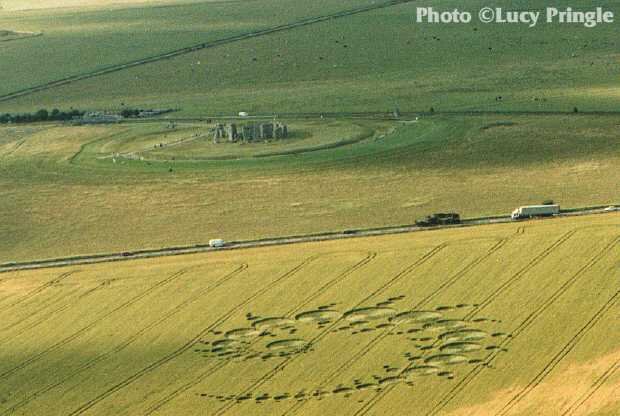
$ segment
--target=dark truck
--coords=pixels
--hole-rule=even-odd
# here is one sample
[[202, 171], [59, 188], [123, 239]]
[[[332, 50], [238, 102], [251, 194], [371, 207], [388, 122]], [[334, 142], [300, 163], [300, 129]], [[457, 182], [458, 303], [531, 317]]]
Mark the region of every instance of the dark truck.
[[458, 213], [435, 213], [423, 219], [416, 221], [416, 225], [422, 227], [436, 226], [453, 224], [457, 224], [461, 223], [460, 216]]

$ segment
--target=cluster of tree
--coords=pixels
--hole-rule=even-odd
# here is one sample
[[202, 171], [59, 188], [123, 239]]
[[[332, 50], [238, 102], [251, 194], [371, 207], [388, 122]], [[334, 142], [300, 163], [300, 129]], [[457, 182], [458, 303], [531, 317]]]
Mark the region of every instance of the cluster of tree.
[[144, 110], [139, 109], [125, 108], [120, 113], [120, 115], [124, 118], [129, 118], [136, 117]]
[[57, 109], [53, 109], [51, 112], [45, 109], [42, 109], [34, 113], [10, 114], [8, 113], [4, 114], [0, 114], [0, 124], [15, 123], [27, 123], [47, 121], [64, 121], [83, 116], [85, 112], [79, 110], [61, 111]]

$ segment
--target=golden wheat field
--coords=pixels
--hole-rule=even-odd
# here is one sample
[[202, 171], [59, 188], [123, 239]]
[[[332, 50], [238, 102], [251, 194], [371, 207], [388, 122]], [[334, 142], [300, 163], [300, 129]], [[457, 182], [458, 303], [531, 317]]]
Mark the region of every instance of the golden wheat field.
[[620, 310], [620, 214], [535, 221], [376, 237], [228, 251], [0, 274], [0, 415], [493, 415], [612, 415], [620, 413], [620, 332], [617, 327]]

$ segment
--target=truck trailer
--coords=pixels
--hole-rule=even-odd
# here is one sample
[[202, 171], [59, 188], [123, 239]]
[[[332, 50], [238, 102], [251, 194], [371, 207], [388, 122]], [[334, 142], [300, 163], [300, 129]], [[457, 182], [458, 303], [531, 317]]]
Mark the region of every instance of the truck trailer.
[[513, 220], [524, 219], [526, 218], [552, 216], [560, 213], [560, 206], [556, 204], [550, 204], [548, 205], [537, 205], [523, 206], [516, 209], [512, 212], [511, 216]]

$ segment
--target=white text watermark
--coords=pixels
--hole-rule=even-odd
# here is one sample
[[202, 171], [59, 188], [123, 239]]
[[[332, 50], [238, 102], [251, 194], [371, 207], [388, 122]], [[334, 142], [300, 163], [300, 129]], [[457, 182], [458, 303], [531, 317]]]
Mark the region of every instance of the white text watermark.
[[440, 10], [432, 7], [418, 7], [416, 13], [416, 22], [431, 24], [465, 24], [472, 23], [476, 18], [480, 23], [517, 24], [526, 25], [530, 27], [535, 27], [540, 24], [578, 24], [590, 28], [603, 24], [614, 23], [614, 12], [600, 7], [589, 10], [577, 10], [570, 7], [562, 9], [551, 7], [533, 10], [509, 10], [498, 7], [485, 7], [474, 12], [457, 9]]

